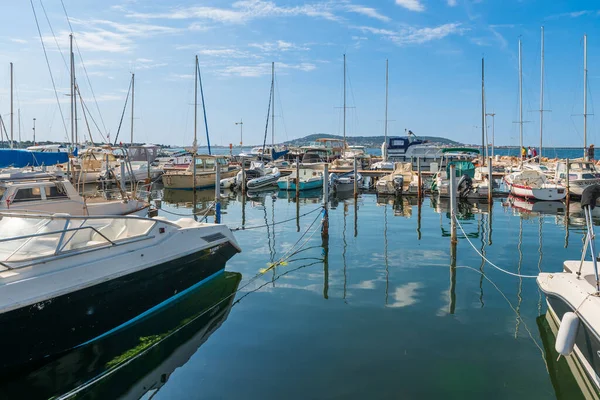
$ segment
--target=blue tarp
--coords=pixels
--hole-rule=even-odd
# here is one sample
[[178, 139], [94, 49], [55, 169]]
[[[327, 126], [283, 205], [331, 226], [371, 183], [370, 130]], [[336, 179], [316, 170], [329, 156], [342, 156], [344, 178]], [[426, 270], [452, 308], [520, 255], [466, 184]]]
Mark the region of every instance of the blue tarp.
[[20, 149], [0, 149], [0, 168], [13, 167], [20, 168], [28, 166], [39, 166], [43, 165], [48, 166], [68, 162], [68, 153], [64, 152], [39, 152]]

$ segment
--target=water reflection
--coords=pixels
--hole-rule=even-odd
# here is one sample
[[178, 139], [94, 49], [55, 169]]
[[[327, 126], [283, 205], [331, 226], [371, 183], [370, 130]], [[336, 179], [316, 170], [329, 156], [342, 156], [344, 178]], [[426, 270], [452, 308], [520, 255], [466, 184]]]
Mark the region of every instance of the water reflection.
[[240, 273], [224, 272], [160, 310], [106, 337], [68, 352], [44, 365], [0, 376], [0, 398], [20, 398], [27, 399], [50, 398], [64, 394], [106, 399], [127, 398], [137, 399], [148, 393], [154, 395], [168, 380], [173, 371], [186, 363], [198, 349], [221, 325], [227, 318], [237, 289], [242, 277]]

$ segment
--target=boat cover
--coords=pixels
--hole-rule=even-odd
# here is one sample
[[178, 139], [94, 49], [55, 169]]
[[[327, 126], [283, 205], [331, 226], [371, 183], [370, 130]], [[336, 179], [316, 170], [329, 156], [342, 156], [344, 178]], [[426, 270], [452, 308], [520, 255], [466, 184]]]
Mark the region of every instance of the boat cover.
[[582, 193], [581, 204], [582, 208], [586, 206], [593, 210], [596, 205], [596, 201], [600, 195], [600, 185], [594, 184], [595, 185], [590, 185], [585, 188]]
[[455, 164], [455, 168], [456, 177], [461, 177], [464, 175], [466, 175], [473, 179], [475, 172], [475, 167], [473, 163], [469, 161], [452, 161], [448, 163], [446, 170], [448, 176], [450, 176], [450, 166]]
[[40, 152], [21, 149], [0, 149], [0, 168], [12, 167], [19, 168], [30, 166], [41, 166], [43, 165], [48, 166], [68, 162], [68, 153], [64, 152]]

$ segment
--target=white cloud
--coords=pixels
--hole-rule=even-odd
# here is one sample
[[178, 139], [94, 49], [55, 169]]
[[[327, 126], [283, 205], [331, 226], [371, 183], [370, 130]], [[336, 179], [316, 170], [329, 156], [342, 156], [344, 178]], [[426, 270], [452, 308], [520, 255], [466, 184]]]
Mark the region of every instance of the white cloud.
[[273, 1], [255, 0], [242, 0], [234, 2], [230, 8], [222, 8], [207, 6], [198, 6], [174, 8], [166, 12], [152, 13], [143, 13], [129, 12], [128, 17], [144, 19], [198, 19], [207, 20], [224, 23], [244, 23], [255, 19], [273, 17], [282, 17], [303, 16], [319, 18], [335, 21], [342, 20], [333, 13], [333, 5], [330, 3], [325, 3], [305, 4], [297, 6], [278, 6]]
[[[83, 20], [70, 18], [70, 21], [74, 24], [84, 27], [75, 34], [75, 39], [80, 49], [87, 51], [100, 51], [117, 53], [130, 51], [134, 46], [134, 38], [146, 38], [152, 36], [179, 33], [181, 29], [157, 25], [134, 23], [126, 24], [105, 20]], [[69, 44], [69, 31], [60, 31], [57, 36], [57, 40], [62, 48], [66, 48]], [[44, 36], [44, 41], [54, 42], [54, 38], [49, 36]]]
[[257, 48], [265, 52], [284, 51], [296, 50], [301, 51], [307, 51], [311, 49], [304, 46], [299, 46], [292, 43], [281, 40], [278, 40], [274, 42], [251, 43], [247, 46]]
[[396, 4], [409, 10], [419, 12], [425, 11], [425, 6], [419, 1], [421, 0], [396, 0]]
[[[46, 98], [42, 97], [38, 97], [34, 99], [27, 101], [22, 102], [22, 104], [39, 105], [47, 105], [45, 104], [55, 105], [57, 101], [55, 96]], [[124, 95], [104, 94], [96, 96], [96, 100], [99, 102], [118, 101], [123, 101], [125, 97]], [[59, 98], [61, 104], [70, 104], [70, 99], [65, 96]]]
[[[227, 66], [221, 69], [214, 71], [217, 74], [223, 76], [255, 77], [271, 74], [271, 63], [261, 63], [254, 65], [247, 65]], [[279, 71], [284, 70], [298, 70], [308, 72], [315, 70], [316, 66], [311, 63], [288, 64], [284, 63], [276, 63], [276, 69]]]
[[389, 22], [391, 19], [388, 17], [379, 13], [376, 9], [359, 5], [346, 5], [346, 11], [360, 14], [386, 22]]
[[11, 41], [15, 43], [24, 44], [28, 43], [28, 41], [24, 39], [16, 38], [10, 38], [10, 42]]
[[375, 35], [379, 35], [384, 37], [399, 45], [422, 44], [430, 41], [442, 39], [450, 35], [456, 34], [460, 35], [469, 29], [467, 28], [463, 28], [461, 23], [449, 23], [435, 27], [415, 28], [417, 27], [406, 26], [397, 31], [370, 27], [367, 26], [353, 27], [367, 33], [371, 33]]
[[409, 306], [417, 302], [416, 295], [417, 290], [424, 286], [420, 283], [416, 282], [412, 282], [400, 286], [396, 288], [392, 295], [395, 301], [392, 303], [387, 305], [387, 307], [397, 308]]
[[545, 18], [547, 20], [553, 20], [563, 18], [577, 18], [582, 16], [595, 14], [596, 15], [600, 15], [600, 11], [590, 10], [582, 10], [578, 11], [568, 12], [552, 15]]
[[448, 6], [453, 7], [455, 7], [457, 4], [457, 0], [447, 0], [447, 2]]

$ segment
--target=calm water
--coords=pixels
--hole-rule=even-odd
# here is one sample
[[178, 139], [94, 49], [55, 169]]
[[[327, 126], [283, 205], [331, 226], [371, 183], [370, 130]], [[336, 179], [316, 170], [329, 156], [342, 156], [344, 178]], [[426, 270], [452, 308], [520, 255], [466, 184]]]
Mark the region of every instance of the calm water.
[[[358, 199], [334, 200], [331, 205], [328, 244], [320, 238], [318, 210], [295, 221], [294, 216], [316, 210], [321, 200], [319, 191], [302, 195], [298, 206], [285, 192], [268, 193], [242, 201], [241, 195], [232, 195], [223, 202], [223, 222], [232, 227], [270, 226], [235, 232], [243, 251], [230, 261], [224, 273], [159, 314], [99, 342], [71, 352], [54, 362], [0, 378], [0, 398], [49, 398], [70, 392], [78, 398], [229, 399], [291, 399], [324, 398], [579, 399], [581, 395], [562, 359], [556, 364], [556, 354], [545, 355], [554, 342], [544, 321], [545, 300], [533, 279], [521, 279], [503, 274], [483, 262], [464, 237], [459, 240], [454, 268], [450, 256], [450, 223], [447, 203], [425, 198], [419, 208], [416, 198], [379, 203], [374, 195], [363, 195]], [[573, 213], [567, 230], [562, 204], [541, 205], [545, 213], [527, 211], [532, 205], [497, 199], [490, 210], [487, 204], [465, 203], [460, 206], [461, 223], [473, 244], [498, 266], [527, 275], [560, 270], [563, 259], [579, 259], [582, 243], [582, 219]], [[191, 192], [164, 192], [163, 210], [183, 214], [190, 214]], [[260, 272], [290, 251], [315, 220], [313, 227], [302, 238], [304, 250], [261, 276]], [[209, 204], [214, 191], [200, 193], [199, 210]], [[162, 212], [171, 219], [180, 217]]]

